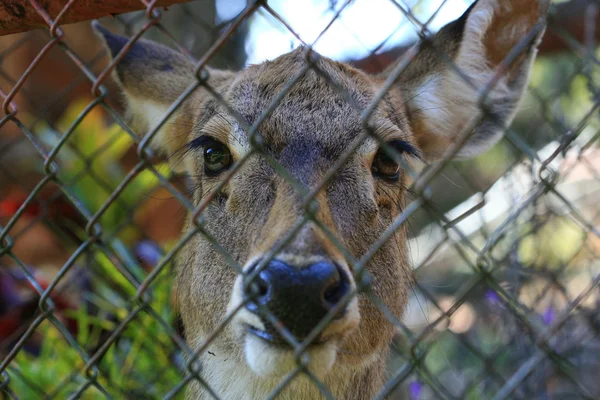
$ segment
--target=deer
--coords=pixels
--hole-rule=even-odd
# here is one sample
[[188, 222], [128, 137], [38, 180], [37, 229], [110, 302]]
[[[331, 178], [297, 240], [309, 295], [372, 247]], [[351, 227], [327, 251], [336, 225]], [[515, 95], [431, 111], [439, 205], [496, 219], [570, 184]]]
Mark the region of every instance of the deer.
[[[344, 63], [322, 57], [308, 47], [300, 47], [279, 57], [235, 72], [204, 67], [203, 84], [199, 85], [195, 61], [170, 47], [140, 39], [125, 47], [129, 39], [113, 33], [96, 23], [95, 28], [112, 58], [121, 57], [112, 72], [123, 93], [132, 128], [138, 133], [157, 128], [151, 145], [176, 162], [172, 168], [188, 175], [193, 182], [192, 202], [196, 206], [210, 197], [201, 214], [204, 234], [193, 234], [178, 254], [175, 280], [178, 306], [188, 346], [199, 351], [200, 379], [190, 379], [185, 398], [261, 399], [269, 397], [287, 375], [300, 365], [303, 370], [278, 392], [279, 398], [301, 400], [325, 397], [311, 378], [319, 379], [335, 399], [360, 400], [376, 397], [386, 381], [386, 362], [396, 326], [363, 290], [367, 273], [369, 291], [396, 318], [401, 319], [413, 282], [407, 246], [407, 229], [403, 223], [372, 254], [359, 275], [347, 255], [360, 261], [407, 206], [410, 180], [403, 161], [436, 162], [458, 140], [463, 139], [454, 158], [470, 158], [485, 151], [498, 142], [519, 108], [546, 24], [549, 0], [476, 0], [462, 16], [428, 37], [410, 60], [399, 62], [378, 75], [370, 75]], [[158, 125], [185, 90], [192, 90], [164, 124]], [[466, 137], [460, 133], [475, 115], [482, 115]], [[184, 233], [195, 229], [195, 215], [191, 211]], [[370, 131], [348, 156], [344, 154], [366, 130]], [[294, 343], [304, 345], [300, 355], [296, 354]], [[322, 184], [334, 164], [338, 169]], [[241, 267], [239, 271], [231, 266], [231, 259]], [[273, 162], [288, 174], [284, 178]], [[363, 119], [365, 109], [369, 109], [368, 120]], [[314, 194], [308, 202], [303, 193]]]

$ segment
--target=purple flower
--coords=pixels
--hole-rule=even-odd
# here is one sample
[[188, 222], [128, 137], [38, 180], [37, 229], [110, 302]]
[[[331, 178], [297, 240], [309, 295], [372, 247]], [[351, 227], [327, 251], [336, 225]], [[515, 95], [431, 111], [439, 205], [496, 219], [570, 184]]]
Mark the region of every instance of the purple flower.
[[544, 312], [542, 315], [543, 322], [547, 325], [551, 325], [555, 319], [556, 317], [556, 310], [551, 306], [549, 306]]
[[415, 380], [409, 384], [410, 398], [412, 400], [417, 400], [420, 398], [422, 390], [422, 385], [420, 382]]
[[135, 253], [138, 258], [149, 264], [153, 266], [157, 265], [162, 255], [161, 249], [157, 244], [150, 240], [143, 240], [138, 243], [135, 248]]
[[17, 283], [13, 277], [6, 273], [0, 271], [0, 315], [2, 315], [13, 307], [20, 304], [21, 300], [18, 291], [16, 287]]
[[501, 303], [501, 299], [497, 292], [491, 289], [487, 289], [485, 292], [485, 298], [489, 304], [494, 305], [500, 305]]

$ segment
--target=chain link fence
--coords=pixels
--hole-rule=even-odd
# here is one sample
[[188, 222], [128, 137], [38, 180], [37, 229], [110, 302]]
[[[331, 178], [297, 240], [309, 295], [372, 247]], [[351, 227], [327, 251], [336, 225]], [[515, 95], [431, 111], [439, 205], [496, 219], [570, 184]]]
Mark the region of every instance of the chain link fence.
[[[62, 26], [62, 19], [77, 2], [62, 2], [59, 13], [47, 13], [41, 3], [27, 2], [45, 23], [45, 29], [0, 37], [0, 96], [3, 102], [0, 123], [0, 395], [1, 399], [59, 398], [183, 398], [190, 384], [205, 387], [206, 398], [227, 398], [206, 380], [208, 366], [202, 357], [232, 321], [236, 309], [199, 343], [187, 343], [177, 308], [175, 281], [177, 257], [201, 235], [238, 274], [245, 263], [206, 229], [205, 209], [223, 200], [218, 194], [251, 157], [270, 158], [261, 141], [261, 123], [271, 115], [302, 76], [289, 80], [253, 124], [234, 112], [214, 88], [205, 66], [239, 69], [246, 65], [247, 33], [258, 14], [303, 43], [303, 39], [278, 11], [279, 2], [252, 1], [230, 19], [221, 19], [214, 1], [187, 2], [164, 9], [142, 0], [139, 7], [146, 10], [100, 19], [102, 26], [131, 38], [112, 62], [88, 22]], [[366, 139], [382, 140], [367, 128], [314, 188], [303, 185], [273, 158], [269, 164], [303, 199], [305, 214], [264, 258], [263, 266], [291, 241], [303, 223], [317, 224], [352, 268], [358, 288], [343, 300], [360, 295], [380, 310], [395, 327], [384, 386], [377, 389], [377, 398], [406, 399], [600, 399], [598, 372], [600, 365], [600, 237], [599, 60], [596, 42], [599, 2], [574, 0], [552, 3], [547, 30], [520, 113], [495, 148], [469, 161], [452, 161], [461, 143], [455, 141], [436, 163], [405, 162], [407, 198], [398, 215], [366, 253], [356, 256], [323, 225], [313, 204], [320, 190], [328, 185]], [[198, 88], [210, 92], [215, 106], [230, 112], [253, 140], [251, 151], [231, 167], [212, 193], [198, 200], [195, 178], [175, 171], [180, 152], [166, 160], [149, 147], [170, 116], [188, 112], [184, 102]], [[195, 81], [147, 131], [135, 131], [128, 124], [119, 89], [109, 75], [141, 37], [158, 41], [195, 60]], [[390, 312], [369, 285], [369, 273], [365, 267], [372, 255], [404, 229], [414, 281], [402, 319]], [[417, 46], [391, 50], [382, 43], [368, 57], [350, 62], [372, 72], [383, 70], [398, 53], [405, 53], [392, 72], [398, 77], [429, 42], [431, 22], [441, 10], [459, 6], [457, 1], [390, 1], [404, 18], [397, 25], [421, 33]], [[308, 379], [324, 398], [335, 398], [327, 385], [312, 373], [304, 356], [311, 343], [336, 316], [333, 309], [301, 343], [263, 306], [261, 311], [297, 354], [297, 365], [267, 397], [274, 398], [299, 379]], [[385, 85], [368, 106], [358, 104], [346, 89], [319, 68], [319, 56], [306, 44], [303, 74], [313, 70], [356, 109], [365, 125], [391, 85]], [[355, 2], [329, 2], [331, 20], [319, 37], [324, 36]], [[512, 52], [513, 62], [527, 46], [527, 33]], [[472, 133], [465, 127], [462, 139]]]

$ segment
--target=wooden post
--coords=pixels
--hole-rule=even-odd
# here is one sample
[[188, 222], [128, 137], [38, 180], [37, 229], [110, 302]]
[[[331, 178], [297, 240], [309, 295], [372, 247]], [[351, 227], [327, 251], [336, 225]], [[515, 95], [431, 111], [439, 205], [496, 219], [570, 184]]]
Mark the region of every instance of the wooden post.
[[[0, 36], [41, 28], [50, 27], [38, 10], [43, 10], [53, 21], [69, 2], [65, 0], [0, 0]], [[60, 18], [59, 25], [66, 24], [145, 9], [147, 7], [142, 0], [74, 0]], [[163, 7], [178, 3], [182, 3], [190, 0], [157, 0], [155, 6]], [[146, 0], [147, 4], [151, 0]]]

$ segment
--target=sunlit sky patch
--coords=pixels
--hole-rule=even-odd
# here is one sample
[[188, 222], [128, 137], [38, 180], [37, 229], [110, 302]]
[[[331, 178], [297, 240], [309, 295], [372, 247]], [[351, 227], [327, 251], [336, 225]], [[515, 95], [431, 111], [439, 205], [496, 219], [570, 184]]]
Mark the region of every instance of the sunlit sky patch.
[[[447, 23], [459, 17], [469, 7], [470, 0], [360, 0], [348, 1], [338, 0], [333, 8], [328, 0], [271, 0], [267, 3], [277, 12], [305, 43], [314, 45], [314, 49], [322, 55], [338, 60], [354, 59], [364, 57], [376, 50], [386, 50], [403, 43], [414, 41], [420, 28], [405, 17], [401, 9], [409, 7], [417, 19], [423, 24], [442, 6], [428, 27], [433, 33]], [[246, 41], [247, 63], [253, 64], [272, 59], [302, 44], [286, 27], [267, 12], [262, 9], [252, 17], [249, 34]], [[227, 19], [236, 15], [245, 5], [245, 0], [222, 0], [217, 3], [217, 11], [220, 19]], [[320, 38], [319, 36], [341, 8], [340, 15]]]

